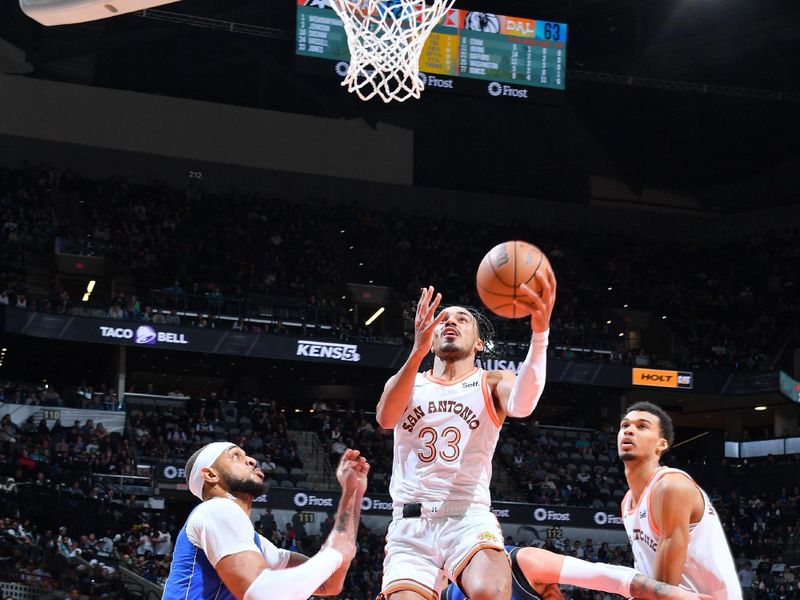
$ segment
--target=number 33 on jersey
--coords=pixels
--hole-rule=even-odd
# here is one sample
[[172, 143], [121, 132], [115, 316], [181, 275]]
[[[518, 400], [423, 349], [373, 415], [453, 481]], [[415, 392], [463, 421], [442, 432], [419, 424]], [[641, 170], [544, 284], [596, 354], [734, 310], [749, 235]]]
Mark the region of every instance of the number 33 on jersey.
[[435, 379], [430, 372], [416, 374], [412, 399], [394, 430], [394, 467], [390, 491], [395, 502], [417, 502], [466, 501], [490, 505], [489, 488], [492, 470], [492, 458], [499, 435], [500, 424], [487, 383], [487, 372], [477, 368], [463, 377], [452, 382]]

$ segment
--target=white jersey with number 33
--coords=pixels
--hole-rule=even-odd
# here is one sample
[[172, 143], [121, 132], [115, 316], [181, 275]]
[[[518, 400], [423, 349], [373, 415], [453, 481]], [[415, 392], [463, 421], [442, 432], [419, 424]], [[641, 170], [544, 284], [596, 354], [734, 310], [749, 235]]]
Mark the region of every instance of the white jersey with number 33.
[[[687, 557], [683, 569], [680, 585], [686, 589], [712, 596], [714, 600], [741, 600], [742, 593], [737, 574], [725, 534], [718, 516], [706, 493], [698, 486], [705, 505], [702, 517], [698, 522], [690, 525]], [[686, 472], [676, 469], [661, 467], [651, 477], [637, 505], [633, 506], [630, 490], [623, 499], [622, 506], [623, 522], [631, 544], [636, 569], [642, 574], [655, 578], [655, 559], [661, 533], [653, 519], [651, 502], [653, 486], [665, 475], [676, 473], [695, 481]]]
[[394, 462], [390, 491], [395, 505], [421, 502], [466, 501], [489, 506], [491, 502], [489, 489], [492, 471], [492, 459], [499, 436], [500, 424], [487, 382], [487, 371], [477, 368], [466, 376], [451, 382], [435, 379], [430, 372], [417, 373], [412, 398], [394, 430]]

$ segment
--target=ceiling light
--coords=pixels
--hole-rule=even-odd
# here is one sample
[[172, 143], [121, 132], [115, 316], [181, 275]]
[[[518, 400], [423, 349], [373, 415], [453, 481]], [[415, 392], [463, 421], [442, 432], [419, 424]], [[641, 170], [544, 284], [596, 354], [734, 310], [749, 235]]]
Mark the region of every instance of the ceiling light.
[[365, 326], [369, 326], [370, 325], [381, 315], [382, 315], [385, 310], [385, 307], [380, 307], [375, 313], [366, 320], [365, 325]]

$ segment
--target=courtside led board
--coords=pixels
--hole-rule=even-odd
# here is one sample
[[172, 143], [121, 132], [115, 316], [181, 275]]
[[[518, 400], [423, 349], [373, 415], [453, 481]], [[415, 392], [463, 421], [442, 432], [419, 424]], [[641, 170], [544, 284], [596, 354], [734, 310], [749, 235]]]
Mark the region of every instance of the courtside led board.
[[[487, 81], [487, 93], [492, 96], [526, 96], [515, 86], [523, 86], [562, 90], [565, 86], [567, 31], [566, 24], [459, 9], [452, 9], [434, 29], [426, 42], [420, 61], [420, 69], [425, 75], [427, 86], [453, 88], [455, 84], [451, 78], [464, 78]], [[297, 21], [296, 54], [345, 62], [350, 58], [343, 25], [326, 0], [298, 0]]]

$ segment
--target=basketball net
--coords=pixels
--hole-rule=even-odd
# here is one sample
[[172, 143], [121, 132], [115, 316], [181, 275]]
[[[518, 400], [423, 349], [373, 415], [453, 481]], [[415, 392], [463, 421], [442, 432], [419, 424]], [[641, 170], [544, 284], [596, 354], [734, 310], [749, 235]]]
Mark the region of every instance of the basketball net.
[[419, 62], [424, 45], [433, 28], [438, 24], [452, 6], [455, 0], [433, 0], [431, 5], [420, 0], [330, 0], [331, 5], [344, 24], [351, 56], [348, 71], [342, 85], [365, 101], [378, 95], [386, 104], [394, 100], [401, 102], [411, 98], [418, 98], [425, 86], [419, 75]]

